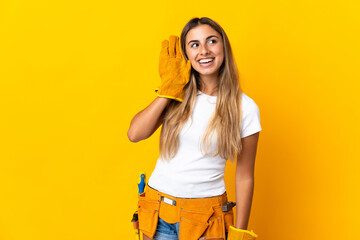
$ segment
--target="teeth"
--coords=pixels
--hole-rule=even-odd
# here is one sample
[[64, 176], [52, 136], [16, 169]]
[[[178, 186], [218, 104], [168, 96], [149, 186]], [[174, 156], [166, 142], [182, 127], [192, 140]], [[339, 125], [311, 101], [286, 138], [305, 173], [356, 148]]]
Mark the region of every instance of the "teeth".
[[213, 59], [203, 59], [198, 62], [202, 63], [207, 63], [213, 61]]

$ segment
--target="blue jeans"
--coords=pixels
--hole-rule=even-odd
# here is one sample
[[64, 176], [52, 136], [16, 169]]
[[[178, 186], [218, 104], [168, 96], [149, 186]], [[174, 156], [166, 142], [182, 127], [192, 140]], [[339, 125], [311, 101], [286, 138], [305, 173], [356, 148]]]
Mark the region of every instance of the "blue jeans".
[[[158, 218], [158, 222], [156, 231], [153, 238], [155, 240], [178, 240], [179, 238], [179, 222], [171, 224], [166, 222], [160, 218]], [[228, 236], [228, 232], [226, 232], [226, 240]]]
[[160, 218], [158, 220], [157, 228], [154, 236], [153, 239], [158, 240], [178, 240], [179, 238], [179, 222], [171, 224], [166, 222]]

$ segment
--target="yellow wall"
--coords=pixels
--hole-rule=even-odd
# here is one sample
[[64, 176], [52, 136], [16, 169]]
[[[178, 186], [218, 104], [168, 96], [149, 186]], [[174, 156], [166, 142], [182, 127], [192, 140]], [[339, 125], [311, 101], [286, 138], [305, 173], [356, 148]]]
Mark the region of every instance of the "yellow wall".
[[[360, 205], [359, 178], [359, 53], [359, 5], [356, 0], [330, 1], [211, 1], [129, 1], [29, 1], [3, 0], [0, 6], [0, 240], [23, 240], [134, 239], [130, 220], [136, 207], [137, 191], [137, 173], [142, 170], [150, 176], [158, 156], [159, 129], [150, 139], [132, 144], [126, 134], [132, 117], [155, 99], [154, 87], [159, 83], [158, 63], [161, 41], [173, 34], [179, 35], [182, 28], [190, 18], [208, 16], [221, 24], [229, 36], [241, 75], [241, 84], [245, 93], [255, 100], [260, 109], [262, 129], [260, 134], [255, 174], [255, 190], [249, 226], [262, 239], [270, 240], [301, 239], [359, 239]], [[226, 182], [230, 198], [235, 201], [234, 174], [235, 166], [229, 163], [226, 169]]]

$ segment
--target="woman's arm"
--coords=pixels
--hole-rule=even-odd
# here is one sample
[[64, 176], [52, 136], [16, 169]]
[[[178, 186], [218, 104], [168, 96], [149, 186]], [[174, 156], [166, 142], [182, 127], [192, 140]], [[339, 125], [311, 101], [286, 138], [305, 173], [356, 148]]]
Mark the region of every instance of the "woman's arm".
[[127, 133], [128, 137], [131, 142], [137, 142], [145, 139], [151, 136], [158, 128], [163, 122], [163, 119], [166, 111], [164, 111], [168, 105], [171, 100], [172, 99], [160, 97], [155, 97], [157, 98], [144, 109], [135, 115], [131, 121], [129, 129]]
[[237, 156], [237, 160], [235, 180], [236, 194], [236, 222], [235, 227], [237, 228], [246, 230], [248, 226], [248, 223], [250, 215], [253, 194], [254, 182], [254, 174], [255, 160], [258, 140], [259, 136], [259, 132], [255, 133], [242, 139], [242, 149], [241, 153]]

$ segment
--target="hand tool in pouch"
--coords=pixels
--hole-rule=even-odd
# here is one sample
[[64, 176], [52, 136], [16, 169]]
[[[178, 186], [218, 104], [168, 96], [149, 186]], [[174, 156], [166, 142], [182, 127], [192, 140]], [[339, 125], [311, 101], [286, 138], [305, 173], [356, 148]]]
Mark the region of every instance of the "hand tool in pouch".
[[[139, 228], [138, 213], [138, 211], [136, 211], [133, 215], [131, 222], [133, 222], [133, 227], [135, 230], [135, 239], [138, 240], [143, 240], [143, 235]], [[144, 192], [145, 187], [146, 183], [145, 180], [145, 176], [146, 176], [144, 172], [141, 172], [138, 179], [138, 194], [140, 194]]]

